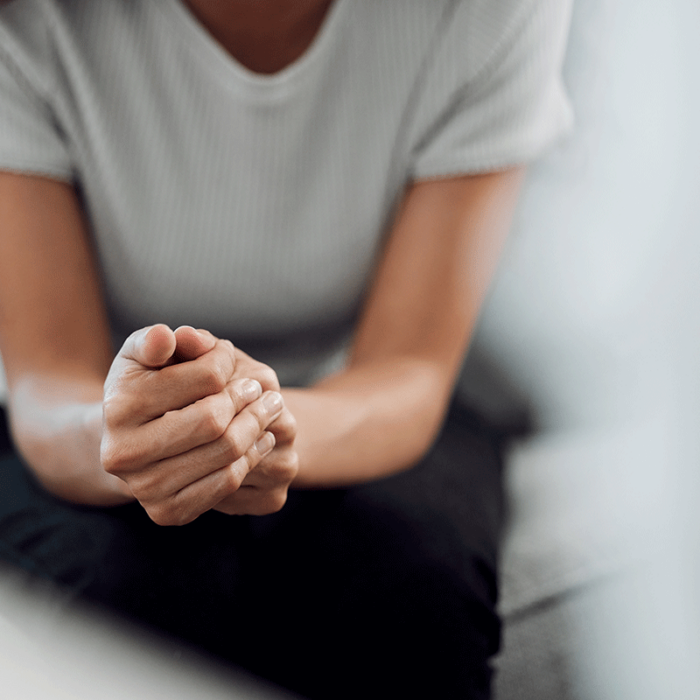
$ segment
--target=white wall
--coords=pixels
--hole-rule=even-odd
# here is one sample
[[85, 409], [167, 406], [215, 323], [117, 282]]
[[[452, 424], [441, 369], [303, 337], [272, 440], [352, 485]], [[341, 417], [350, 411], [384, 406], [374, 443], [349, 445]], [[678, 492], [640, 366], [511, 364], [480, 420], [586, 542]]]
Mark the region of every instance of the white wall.
[[476, 348], [495, 359], [519, 392], [533, 399], [544, 433], [514, 454], [513, 481], [538, 518], [533, 538], [571, 556], [572, 551], [599, 558], [616, 551], [620, 571], [596, 588], [575, 623], [583, 648], [579, 671], [591, 700], [646, 700], [659, 697], [700, 698], [700, 515], [700, 217], [700, 47], [696, 36], [700, 21], [698, 0], [578, 0], [566, 73], [578, 118], [577, 133], [532, 171], [508, 252], [480, 325]]
[[[660, 4], [649, 0], [589, 0], [576, 4], [566, 75], [578, 121], [573, 137], [532, 170], [501, 272], [485, 309], [476, 346], [499, 361], [503, 369], [537, 407], [545, 426], [580, 425], [582, 421], [597, 422], [629, 410], [631, 395], [648, 396], [651, 366], [663, 359], [665, 341], [661, 335], [672, 300], [670, 291], [678, 287], [676, 261], [693, 253], [687, 246], [697, 239], [697, 157], [692, 157], [697, 126], [688, 105], [700, 79], [692, 68], [700, 64], [700, 57], [689, 36], [697, 3], [686, 0]], [[697, 294], [697, 284], [686, 292]]]

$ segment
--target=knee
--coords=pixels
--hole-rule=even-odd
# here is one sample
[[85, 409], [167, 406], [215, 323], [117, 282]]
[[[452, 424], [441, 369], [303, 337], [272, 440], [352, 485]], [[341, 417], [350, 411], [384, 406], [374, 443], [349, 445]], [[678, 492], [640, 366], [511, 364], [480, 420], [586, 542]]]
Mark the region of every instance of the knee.
[[17, 511], [4, 517], [0, 523], [0, 537], [2, 541], [3, 557], [7, 562], [24, 570], [30, 574], [58, 585], [71, 599], [85, 596], [97, 599], [108, 599], [120, 586], [128, 566], [124, 555], [129, 549], [127, 544], [128, 534], [122, 524], [109, 513], [77, 508], [58, 502], [49, 507], [43, 504]]

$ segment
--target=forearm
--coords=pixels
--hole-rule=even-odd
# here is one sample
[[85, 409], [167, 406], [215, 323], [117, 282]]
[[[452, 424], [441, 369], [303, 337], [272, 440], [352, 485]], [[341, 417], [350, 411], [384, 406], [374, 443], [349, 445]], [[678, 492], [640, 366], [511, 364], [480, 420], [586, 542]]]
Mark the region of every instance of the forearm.
[[100, 444], [102, 433], [102, 383], [99, 378], [58, 378], [46, 376], [35, 376], [21, 379], [13, 386], [10, 398], [10, 414], [14, 440], [18, 449], [38, 480], [49, 492], [71, 502], [97, 506], [112, 506], [129, 502], [133, 499], [126, 484], [119, 479], [106, 473], [100, 463]]
[[302, 486], [332, 486], [375, 479], [414, 465], [433, 442], [444, 415], [460, 362], [463, 358], [509, 227], [524, 170], [518, 167], [502, 172], [414, 183], [407, 191], [385, 245], [355, 333], [349, 369], [312, 388], [286, 392], [285, 398], [298, 423], [297, 445], [299, 472], [295, 484]]
[[299, 456], [299, 473], [293, 485], [299, 487], [333, 487], [369, 481], [412, 467], [430, 447], [440, 427], [451, 392], [449, 374], [430, 362], [408, 358], [389, 362], [366, 363], [339, 373], [308, 389], [283, 389], [286, 404], [297, 420], [298, 432], [295, 445]]

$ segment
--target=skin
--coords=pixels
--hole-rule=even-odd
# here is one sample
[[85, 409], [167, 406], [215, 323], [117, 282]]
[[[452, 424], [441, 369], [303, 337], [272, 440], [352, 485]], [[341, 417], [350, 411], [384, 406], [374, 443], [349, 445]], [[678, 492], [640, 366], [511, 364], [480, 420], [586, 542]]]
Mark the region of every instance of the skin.
[[[135, 332], [115, 355], [111, 347], [106, 314], [86, 223], [72, 186], [45, 178], [0, 172], [0, 348], [8, 379], [10, 419], [16, 445], [44, 488], [63, 498], [82, 504], [114, 505], [138, 499], [154, 521], [163, 525], [184, 525], [212, 507], [228, 514], [266, 514], [282, 508], [290, 486], [321, 487], [355, 484], [393, 474], [414, 465], [434, 441], [447, 408], [452, 387], [508, 229], [522, 177], [521, 167], [505, 172], [415, 183], [408, 187], [366, 301], [347, 368], [306, 389], [281, 389], [274, 371], [203, 329], [154, 326]], [[322, 21], [329, 2], [277, 0], [214, 0], [187, 3], [203, 24], [248, 67], [273, 71], [302, 54]], [[234, 8], [253, 40], [247, 54], [231, 29]], [[277, 39], [262, 47], [272, 10], [279, 21]]]
[[[279, 510], [286, 501], [287, 487], [296, 474], [296, 455], [286, 443], [294, 442], [295, 427], [279, 391], [263, 391], [260, 381], [235, 377], [236, 354], [231, 342], [219, 340], [205, 331], [182, 327], [174, 332], [166, 326], [160, 325], [140, 330], [130, 336], [113, 362], [105, 382], [101, 463], [107, 472], [121, 478], [155, 521], [161, 524], [185, 524], [215, 506], [227, 513], [263, 514]], [[277, 447], [277, 459], [260, 462]], [[287, 453], [286, 461], [279, 458]]]
[[[433, 441], [445, 412], [453, 382], [508, 227], [522, 171], [414, 184], [408, 191], [368, 299], [348, 368], [307, 389], [282, 389], [284, 408], [268, 412], [261, 403], [280, 388], [273, 370], [204, 331], [156, 326], [132, 334], [111, 363], [108, 328], [87, 235], [74, 191], [67, 185], [42, 178], [0, 173], [0, 348], [8, 377], [10, 417], [16, 444], [46, 489], [78, 504], [111, 505], [138, 499], [158, 524], [182, 524], [213, 507], [228, 513], [262, 514], [280, 509], [290, 485], [320, 487], [364, 482], [414, 465]], [[270, 453], [254, 445], [269, 431], [277, 442]], [[245, 395], [245, 382], [253, 378], [261, 387]]]
[[184, 0], [190, 11], [218, 42], [239, 62], [254, 72], [269, 74], [279, 71], [302, 56], [315, 37], [332, 4], [332, 0]]

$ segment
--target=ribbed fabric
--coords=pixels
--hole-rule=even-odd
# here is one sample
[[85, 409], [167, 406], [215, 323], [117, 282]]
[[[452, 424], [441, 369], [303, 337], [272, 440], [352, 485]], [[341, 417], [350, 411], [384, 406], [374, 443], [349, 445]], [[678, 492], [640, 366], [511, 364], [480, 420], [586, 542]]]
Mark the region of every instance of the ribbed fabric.
[[178, 0], [17, 0], [0, 8], [0, 168], [47, 175], [75, 183], [81, 193], [102, 268], [116, 343], [137, 327], [157, 322], [201, 326], [238, 344], [275, 367], [284, 383], [304, 383], [321, 372], [349, 335], [397, 201], [407, 182], [498, 169], [531, 159], [569, 127], [572, 115], [559, 77], [570, 11], [568, 0], [336, 0], [310, 49], [295, 63], [271, 77], [252, 73], [226, 53]]

